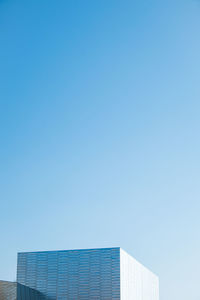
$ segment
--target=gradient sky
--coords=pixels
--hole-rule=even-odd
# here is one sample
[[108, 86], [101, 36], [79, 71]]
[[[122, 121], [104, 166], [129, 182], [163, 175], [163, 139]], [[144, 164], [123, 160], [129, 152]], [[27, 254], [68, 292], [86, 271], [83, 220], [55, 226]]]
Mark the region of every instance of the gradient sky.
[[160, 276], [160, 300], [200, 300], [199, 280], [200, 274], [200, 1], [194, 0], [123, 0], [77, 0], [73, 1], [59, 0], [0, 0], [0, 203], [0, 279], [15, 280], [16, 256], [17, 251], [49, 250], [120, 246], [154, 272]]

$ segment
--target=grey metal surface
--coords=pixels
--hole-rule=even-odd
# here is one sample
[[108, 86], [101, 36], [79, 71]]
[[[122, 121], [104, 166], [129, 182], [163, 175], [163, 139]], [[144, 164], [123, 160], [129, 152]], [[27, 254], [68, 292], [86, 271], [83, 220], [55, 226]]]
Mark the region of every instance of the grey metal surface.
[[17, 292], [17, 284], [15, 282], [1, 281], [0, 282], [0, 300], [16, 300]]
[[104, 249], [70, 250], [62, 251], [31, 252], [18, 254], [17, 283], [18, 281], [17, 294], [17, 300], [84, 300], [88, 299], [95, 300], [101, 299], [102, 300], [159, 300], [159, 281], [158, 277], [128, 254], [120, 248], [106, 248]]

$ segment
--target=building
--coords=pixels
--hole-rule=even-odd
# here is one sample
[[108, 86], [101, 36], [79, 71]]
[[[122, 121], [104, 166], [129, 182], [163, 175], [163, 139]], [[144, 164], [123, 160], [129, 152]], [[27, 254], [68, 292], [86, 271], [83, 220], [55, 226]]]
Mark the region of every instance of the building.
[[17, 286], [16, 282], [2, 281], [0, 279], [0, 300], [16, 300], [17, 292]]
[[107, 248], [103, 249], [72, 250], [60, 251], [34, 252], [18, 253], [17, 279], [18, 285], [17, 300], [38, 299], [60, 300], [91, 299], [98, 299], [147, 300], [159, 300], [159, 284], [158, 277], [151, 272], [120, 248]]

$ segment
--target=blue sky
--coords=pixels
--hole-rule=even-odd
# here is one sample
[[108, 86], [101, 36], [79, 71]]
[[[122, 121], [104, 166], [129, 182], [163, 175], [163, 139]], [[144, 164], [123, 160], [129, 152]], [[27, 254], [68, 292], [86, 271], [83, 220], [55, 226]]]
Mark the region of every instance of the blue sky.
[[0, 225], [1, 229], [0, 248], [0, 279], [15, 280], [16, 255], [17, 251], [84, 248], [120, 246], [160, 276], [160, 300], [199, 300], [200, 254], [200, 140], [199, 136], [200, 128], [200, 2], [193, 0], [154, 0], [132, 1], [104, 0], [98, 1], [0, 0], [0, 202]]

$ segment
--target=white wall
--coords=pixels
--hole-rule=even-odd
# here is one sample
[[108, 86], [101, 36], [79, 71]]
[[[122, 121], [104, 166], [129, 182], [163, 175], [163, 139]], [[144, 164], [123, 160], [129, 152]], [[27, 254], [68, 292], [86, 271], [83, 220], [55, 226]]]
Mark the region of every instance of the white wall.
[[159, 300], [159, 281], [158, 277], [151, 272], [123, 250], [120, 248], [120, 280], [121, 296], [121, 300]]

